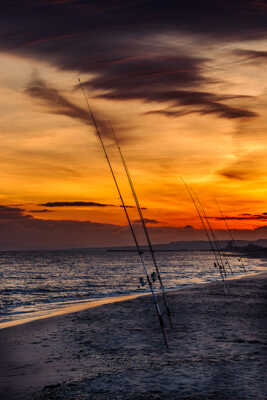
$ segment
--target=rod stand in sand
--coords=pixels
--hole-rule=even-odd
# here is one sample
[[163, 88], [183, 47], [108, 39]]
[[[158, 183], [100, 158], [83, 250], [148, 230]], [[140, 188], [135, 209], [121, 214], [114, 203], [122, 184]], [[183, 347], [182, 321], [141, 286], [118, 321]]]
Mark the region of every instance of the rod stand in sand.
[[215, 269], [219, 269], [220, 274], [223, 284], [224, 291], [224, 295], [227, 295], [229, 293], [227, 285], [226, 285], [224, 272], [220, 264], [219, 263], [218, 267], [215, 261], [214, 264]]
[[[91, 119], [95, 128], [96, 133], [101, 145], [113, 179], [115, 185], [127, 220], [139, 257], [144, 270], [145, 276], [151, 292], [153, 303], [155, 307], [156, 314], [157, 314], [164, 341], [166, 348], [169, 348], [168, 343], [167, 336], [166, 332], [163, 318], [156, 295], [154, 291], [153, 286], [148, 273], [143, 257], [143, 252], [139, 244], [128, 213], [118, 182], [105, 146], [104, 142], [102, 138], [101, 133], [94, 115], [91, 109], [89, 104], [88, 99], [84, 91], [82, 86], [80, 86], [83, 94], [87, 103], [89, 119]], [[80, 79], [78, 79], [78, 80], [80, 84]]]

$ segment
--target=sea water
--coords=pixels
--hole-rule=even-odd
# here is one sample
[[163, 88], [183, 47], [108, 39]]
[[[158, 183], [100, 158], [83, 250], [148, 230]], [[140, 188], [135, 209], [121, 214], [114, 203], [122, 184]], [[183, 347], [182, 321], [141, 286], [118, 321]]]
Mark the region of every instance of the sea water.
[[[144, 270], [138, 256], [135, 252], [111, 252], [103, 249], [91, 250], [37, 251], [18, 251], [0, 252], [0, 322], [29, 318], [35, 315], [46, 314], [56, 309], [69, 305], [106, 297], [138, 293], [149, 291], [148, 285], [140, 286], [140, 278], [145, 278]], [[173, 252], [156, 252], [156, 258], [164, 285], [168, 289], [181, 288], [187, 285], [200, 284], [220, 279], [219, 271], [214, 268], [214, 255], [209, 252], [197, 251]], [[248, 259], [243, 256], [242, 261], [248, 273], [267, 271], [265, 264], [261, 259]], [[235, 277], [244, 273], [238, 256], [227, 255]], [[153, 273], [153, 264], [149, 253], [145, 252], [144, 257], [149, 273]], [[156, 290], [159, 289], [159, 283], [155, 281], [154, 286]]]

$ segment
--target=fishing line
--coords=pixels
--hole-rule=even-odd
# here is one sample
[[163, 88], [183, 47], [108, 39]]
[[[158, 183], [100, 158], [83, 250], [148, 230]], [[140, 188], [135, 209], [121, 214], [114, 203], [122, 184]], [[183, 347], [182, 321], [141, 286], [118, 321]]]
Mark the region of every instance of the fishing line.
[[[232, 230], [230, 228], [228, 224], [225, 216], [217, 200], [218, 199], [214, 199], [218, 209], [225, 224], [225, 226], [228, 232], [231, 239], [233, 245], [235, 245], [235, 240], [233, 236]], [[238, 259], [244, 272], [246, 272], [246, 270], [245, 265], [244, 265], [242, 260], [240, 256]]]
[[[208, 217], [204, 208], [196, 192], [194, 192], [194, 195], [197, 201], [202, 212], [202, 213], [207, 225], [213, 241], [213, 243], [219, 259], [220, 261], [220, 265], [221, 265], [225, 278], [227, 275], [226, 268], [225, 268], [223, 256], [220, 248], [214, 231], [209, 221]], [[232, 272], [231, 268], [230, 269]]]
[[144, 260], [143, 261], [142, 251], [140, 247], [135, 233], [128, 213], [127, 208], [123, 199], [121, 191], [110, 160], [106, 150], [104, 142], [102, 138], [101, 133], [94, 115], [90, 107], [89, 102], [83, 87], [81, 83], [79, 78], [80, 87], [86, 102], [88, 110], [89, 120], [91, 119], [95, 128], [98, 137], [111, 173], [118, 193], [120, 198], [121, 203], [125, 213], [129, 227], [135, 243], [146, 277], [152, 296], [153, 301], [159, 321], [163, 336], [165, 345], [168, 349], [168, 342], [163, 319], [156, 295], [153, 288]]
[[215, 260], [214, 266], [218, 269], [222, 280], [223, 281], [224, 291], [226, 295], [227, 291], [225, 283], [225, 277], [223, 271], [223, 269], [218, 258], [217, 253], [212, 240], [209, 230], [201, 213], [197, 203], [192, 193], [190, 188], [187, 184], [182, 177], [180, 177], [192, 201], [197, 213], [199, 217], [203, 228], [209, 243], [214, 256]]
[[142, 211], [133, 183], [125, 158], [121, 150], [121, 148], [112, 125], [110, 124], [114, 139], [117, 147], [123, 164], [128, 180], [136, 205], [140, 219], [149, 249], [151, 256], [157, 275], [159, 281], [165, 307], [168, 317], [171, 328], [172, 326], [172, 322], [170, 309], [169, 307], [165, 290], [155, 256], [154, 250], [152, 246], [152, 242], [151, 242], [147, 227], [144, 219]]

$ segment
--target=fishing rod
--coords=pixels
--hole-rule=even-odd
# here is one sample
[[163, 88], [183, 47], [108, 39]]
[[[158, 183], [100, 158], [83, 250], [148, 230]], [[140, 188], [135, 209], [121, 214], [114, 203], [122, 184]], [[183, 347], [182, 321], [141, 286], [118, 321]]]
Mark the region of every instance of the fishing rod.
[[212, 251], [214, 255], [216, 263], [219, 264], [215, 248], [214, 247], [213, 242], [210, 236], [210, 234], [205, 222], [193, 195], [189, 187], [182, 177], [180, 177], [192, 201], [196, 211], [198, 215], [200, 220], [206, 236], [210, 245]]
[[158, 265], [156, 260], [154, 251], [145, 221], [143, 215], [140, 205], [133, 183], [125, 158], [121, 150], [121, 148], [112, 125], [110, 125], [117, 148], [121, 158], [122, 163], [124, 167], [128, 180], [132, 193], [133, 197], [135, 201], [138, 212], [143, 229], [149, 249], [153, 263], [160, 285], [163, 300], [169, 321], [171, 327], [173, 327], [170, 309], [168, 303], [164, 285], [163, 284]]
[[[225, 224], [225, 226], [228, 232], [230, 237], [233, 244], [234, 246], [236, 242], [233, 236], [232, 230], [230, 228], [228, 224], [224, 214], [217, 200], [218, 199], [214, 199], [218, 209]], [[243, 268], [244, 272], [246, 272], [246, 269], [244, 264], [240, 256], [238, 259], [240, 263], [242, 268]]]
[[[215, 236], [215, 233], [212, 228], [209, 222], [208, 217], [205, 218], [207, 218], [207, 222], [209, 225], [212, 233], [214, 237], [215, 243], [217, 244], [219, 255], [220, 253], [221, 258], [225, 257], [225, 263], [228, 267], [231, 273], [232, 275], [233, 273], [233, 272], [228, 256], [224, 254], [223, 256], [222, 253], [222, 249], [221, 249], [217, 240]], [[218, 204], [215, 199], [215, 201], [218, 207]], [[205, 213], [205, 211], [203, 208], [203, 212]]]
[[205, 220], [211, 235], [214, 245], [215, 248], [219, 258], [221, 266], [222, 266], [225, 277], [227, 274], [226, 269], [224, 263], [229, 267], [231, 273], [233, 273], [231, 266], [228, 260], [224, 261], [224, 257], [223, 255], [214, 231], [209, 221], [208, 217], [204, 208], [197, 194], [194, 192], [195, 197], [202, 211], [203, 216]]
[[[109, 157], [107, 153], [105, 145], [101, 135], [101, 133], [94, 115], [90, 107], [89, 102], [83, 87], [80, 84], [80, 87], [85, 98], [88, 110], [89, 119], [91, 119], [95, 128], [96, 133], [101, 145], [112, 176], [125, 214], [132, 236], [134, 240], [141, 263], [143, 267], [146, 278], [151, 292], [153, 301], [155, 308], [159, 321], [165, 345], [168, 349], [168, 342], [164, 322], [157, 298], [152, 285], [143, 257], [143, 253], [138, 242], [136, 235], [127, 210], [117, 179], [115, 174]], [[79, 78], [78, 81], [81, 83]]]
[[225, 276], [223, 272], [223, 269], [218, 258], [217, 253], [215, 248], [209, 231], [204, 220], [197, 203], [189, 187], [182, 177], [180, 177], [188, 193], [190, 198], [191, 198], [193, 204], [199, 217], [206, 236], [207, 238], [212, 251], [215, 259], [214, 266], [219, 269], [219, 271], [221, 278], [223, 282], [224, 290], [225, 295], [227, 292], [225, 284]]

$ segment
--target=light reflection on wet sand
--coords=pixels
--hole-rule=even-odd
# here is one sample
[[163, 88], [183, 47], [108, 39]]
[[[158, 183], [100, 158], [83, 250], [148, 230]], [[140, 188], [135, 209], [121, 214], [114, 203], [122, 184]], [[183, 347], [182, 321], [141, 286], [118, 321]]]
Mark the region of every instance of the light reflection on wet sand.
[[139, 297], [143, 296], [150, 295], [150, 293], [144, 293], [140, 294], [137, 294], [124, 296], [120, 296], [100, 299], [92, 301], [85, 302], [78, 304], [73, 305], [54, 310], [51, 312], [41, 316], [38, 312], [33, 317], [10, 321], [0, 323], [0, 329], [2, 329], [19, 325], [28, 323], [32, 321], [68, 314], [77, 312], [92, 308], [98, 307], [102, 305], [120, 302], [130, 300]]

